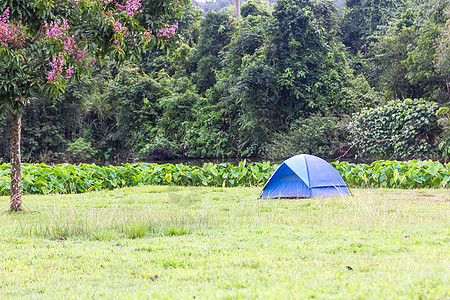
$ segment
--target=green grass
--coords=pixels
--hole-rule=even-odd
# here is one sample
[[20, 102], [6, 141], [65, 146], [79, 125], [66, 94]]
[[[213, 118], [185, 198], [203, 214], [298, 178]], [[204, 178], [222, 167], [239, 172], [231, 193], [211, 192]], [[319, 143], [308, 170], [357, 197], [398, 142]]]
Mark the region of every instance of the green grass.
[[176, 298], [190, 299], [239, 298], [300, 299], [304, 298], [339, 299], [372, 298], [389, 299], [449, 299], [449, 210], [450, 196], [447, 190], [414, 190], [362, 189], [352, 190], [354, 197], [336, 197], [309, 199], [257, 200], [261, 188], [206, 188], [149, 186], [75, 195], [25, 196], [23, 200], [26, 211], [14, 214], [7, 213], [8, 197], [0, 197], [0, 204], [5, 210], [0, 215], [0, 298]]

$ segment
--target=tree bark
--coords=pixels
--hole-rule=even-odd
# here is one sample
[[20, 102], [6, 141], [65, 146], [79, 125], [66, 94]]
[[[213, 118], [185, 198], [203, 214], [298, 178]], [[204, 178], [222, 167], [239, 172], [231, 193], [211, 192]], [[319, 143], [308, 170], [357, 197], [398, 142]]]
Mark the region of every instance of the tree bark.
[[22, 202], [21, 195], [22, 197], [21, 182], [21, 155], [20, 150], [21, 128], [21, 118], [20, 114], [11, 111], [12, 119], [11, 135], [10, 154], [11, 169], [10, 178], [10, 211], [18, 211], [22, 209]]
[[239, 19], [240, 19], [241, 14], [240, 13], [241, 4], [240, 6], [240, 0], [236, 0], [235, 4], [236, 12], [236, 18]]

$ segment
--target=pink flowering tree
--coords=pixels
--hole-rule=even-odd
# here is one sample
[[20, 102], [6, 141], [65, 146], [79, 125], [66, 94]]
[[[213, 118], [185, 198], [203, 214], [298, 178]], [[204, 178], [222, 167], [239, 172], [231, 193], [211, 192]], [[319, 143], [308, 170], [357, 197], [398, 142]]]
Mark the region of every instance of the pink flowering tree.
[[120, 63], [128, 59], [139, 58], [143, 52], [154, 46], [162, 46], [173, 40], [177, 25], [170, 22], [172, 18], [180, 16], [185, 0], [61, 0], [57, 1], [43, 0], [9, 0], [0, 2], [0, 112], [10, 113], [12, 120], [10, 153], [11, 159], [10, 211], [22, 210], [21, 187], [21, 161], [20, 150], [21, 116], [28, 103], [42, 95], [55, 98], [64, 91], [67, 84], [89, 74], [90, 70], [96, 59], [108, 56]]

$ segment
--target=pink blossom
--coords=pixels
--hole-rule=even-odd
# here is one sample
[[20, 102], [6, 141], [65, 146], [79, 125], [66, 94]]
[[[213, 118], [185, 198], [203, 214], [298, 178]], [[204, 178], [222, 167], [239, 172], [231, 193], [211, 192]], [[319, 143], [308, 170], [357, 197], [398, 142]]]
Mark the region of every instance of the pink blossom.
[[156, 34], [157, 37], [165, 39], [168, 39], [174, 35], [176, 30], [178, 26], [178, 23], [171, 25], [166, 24], [164, 28], [160, 29]]
[[14, 37], [12, 35], [13, 33], [10, 26], [9, 21], [9, 8], [7, 8], [4, 12], [0, 19], [0, 47], [4, 47], [5, 46], [9, 43], [13, 41], [14, 41]]
[[141, 0], [126, 0], [124, 4], [125, 5], [117, 4], [116, 3], [116, 8], [120, 11], [126, 11], [126, 14], [130, 16], [133, 16], [138, 13], [142, 12], [141, 6]]
[[73, 73], [74, 73], [73, 66], [69, 66], [66, 70], [66, 79], [70, 79]]
[[9, 19], [9, 8], [7, 8], [4, 12], [2, 18], [1, 17], [1, 22], [7, 23]]
[[128, 30], [123, 24], [118, 21], [116, 21], [113, 26], [113, 29], [116, 34], [115, 37], [114, 44], [117, 45], [119, 44], [119, 39], [122, 40], [123, 38], [123, 36], [127, 36], [128, 35], [127, 30]]
[[[166, 24], [165, 27], [157, 31], [156, 31], [155, 35], [158, 39], [159, 38], [166, 40], [170, 39], [175, 33], [176, 30], [178, 26], [178, 23], [177, 23], [173, 25]], [[149, 29], [144, 33], [144, 37], [147, 38], [147, 39], [152, 37], [153, 35], [152, 31]]]
[[24, 98], [23, 98], [18, 95], [16, 98], [16, 101], [20, 102], [25, 106], [30, 103], [29, 100], [30, 99]]
[[52, 68], [47, 74], [47, 82], [50, 84], [55, 84], [57, 85], [61, 83], [59, 79], [63, 78], [63, 74], [65, 73], [65, 79], [70, 79], [74, 73], [74, 69], [73, 66], [69, 65], [68, 67], [65, 67], [66, 62], [63, 54], [59, 52], [53, 59], [50, 63], [51, 68]]
[[82, 50], [78, 49], [77, 52], [77, 54], [75, 58], [75, 62], [78, 63], [82, 63], [82, 62], [87, 55], [87, 50]]
[[64, 57], [62, 53], [57, 54], [50, 63], [52, 70], [47, 73], [47, 82], [51, 84], [60, 84], [59, 79], [61, 76], [63, 72], [63, 67], [65, 63]]
[[117, 20], [114, 24], [113, 28], [114, 32], [118, 33], [122, 33], [126, 32], [127, 28], [122, 24], [118, 21]]
[[[53, 21], [49, 24], [46, 22], [44, 22], [44, 26], [46, 30], [45, 34], [48, 40], [57, 42], [61, 43], [65, 52], [73, 59], [75, 63], [81, 63], [87, 54], [87, 50], [80, 50], [75, 40], [75, 35], [69, 36], [68, 31], [70, 28], [68, 24], [67, 20], [59, 20], [59, 19], [54, 22]], [[53, 74], [51, 74], [47, 77], [53, 78]], [[68, 74], [69, 78], [73, 72]], [[56, 82], [55, 80], [49, 80], [49, 81]]]
[[54, 22], [55, 21], [51, 21], [49, 25], [45, 20], [44, 22], [44, 26], [46, 30], [45, 34], [47, 38], [51, 39], [52, 40], [58, 40], [63, 39], [67, 36], [67, 32], [70, 28], [68, 24], [67, 20], [63, 19], [63, 20], [58, 19]]

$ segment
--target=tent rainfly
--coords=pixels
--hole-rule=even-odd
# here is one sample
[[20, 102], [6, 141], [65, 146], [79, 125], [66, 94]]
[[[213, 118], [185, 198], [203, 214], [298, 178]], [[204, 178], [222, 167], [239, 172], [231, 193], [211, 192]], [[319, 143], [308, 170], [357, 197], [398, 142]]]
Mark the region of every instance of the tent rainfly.
[[327, 162], [321, 158], [312, 155], [303, 154], [292, 157], [284, 161], [273, 173], [264, 187], [260, 198], [307, 198], [331, 196], [339, 196], [350, 195], [347, 185], [337, 171]]

